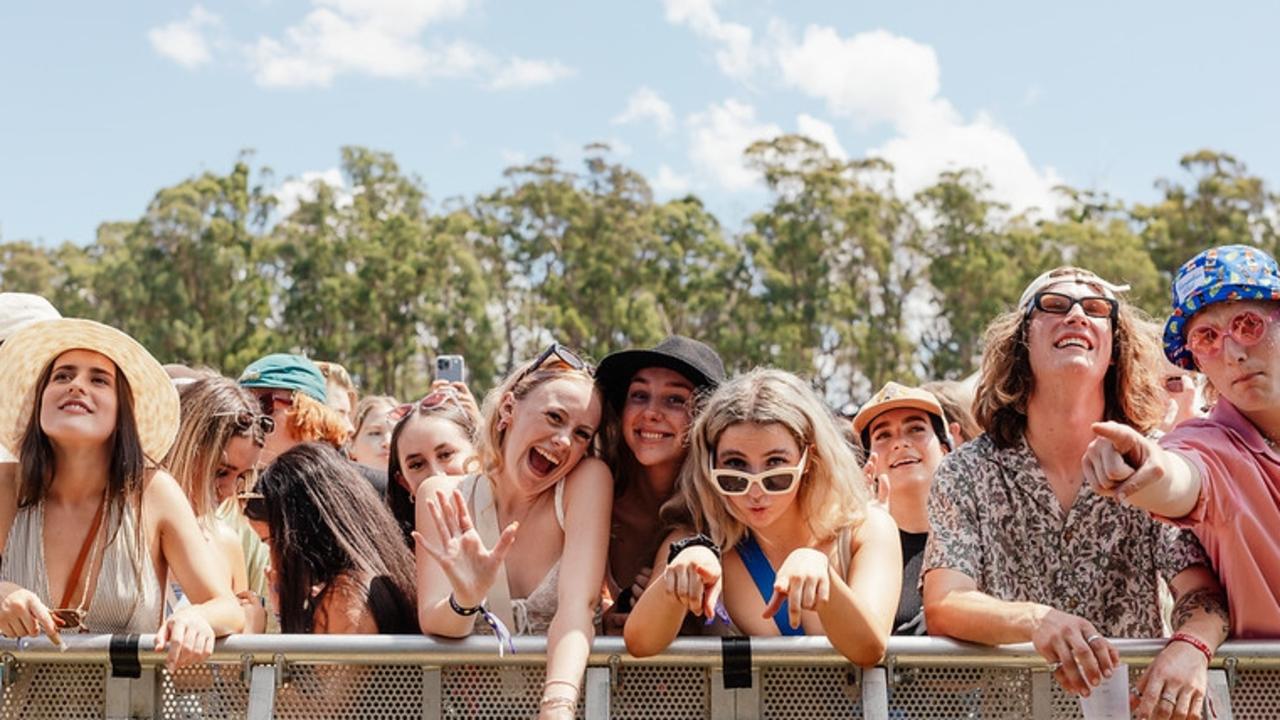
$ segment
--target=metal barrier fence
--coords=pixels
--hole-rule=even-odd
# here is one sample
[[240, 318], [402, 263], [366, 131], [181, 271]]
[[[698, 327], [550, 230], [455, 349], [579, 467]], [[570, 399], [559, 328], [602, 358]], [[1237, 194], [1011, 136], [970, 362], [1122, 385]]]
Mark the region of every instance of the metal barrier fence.
[[[162, 656], [150, 651], [151, 636], [68, 636], [65, 652], [43, 639], [0, 642], [0, 718], [354, 718], [525, 718], [535, 716], [544, 678], [544, 638], [516, 638], [517, 653], [498, 658], [493, 638], [447, 641], [415, 636], [259, 636], [230, 637], [220, 642], [208, 665], [166, 673]], [[824, 638], [680, 639], [660, 656], [639, 659], [628, 656], [620, 638], [598, 638], [594, 643], [577, 716], [594, 719], [768, 718], [813, 720], [862, 717], [875, 719], [1080, 718], [1077, 701], [1057, 688], [1044, 661], [1027, 645], [987, 648], [933, 638], [893, 638], [884, 665], [863, 671], [847, 663]], [[1280, 717], [1280, 643], [1232, 642], [1221, 647], [1210, 674], [1210, 689], [1218, 719], [1272, 719]], [[1164, 645], [1160, 641], [1122, 640], [1115, 642], [1134, 679]]]

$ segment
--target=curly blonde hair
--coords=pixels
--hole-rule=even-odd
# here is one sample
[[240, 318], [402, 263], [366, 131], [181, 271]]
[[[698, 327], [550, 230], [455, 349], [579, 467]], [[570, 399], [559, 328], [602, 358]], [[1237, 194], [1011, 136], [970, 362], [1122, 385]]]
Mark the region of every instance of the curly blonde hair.
[[814, 537], [820, 542], [835, 538], [843, 528], [861, 523], [870, 494], [852, 446], [846, 441], [836, 420], [814, 391], [796, 375], [776, 369], [758, 368], [727, 381], [711, 394], [689, 433], [689, 451], [678, 477], [676, 493], [662, 509], [662, 517], [670, 524], [691, 523], [694, 530], [708, 535], [723, 548], [733, 547], [747, 534], [746, 524], [714, 486], [709, 472], [718, 441], [727, 428], [742, 423], [783, 425], [801, 448], [809, 447], [808, 460], [796, 499]]
[[[998, 448], [1015, 446], [1026, 429], [1028, 403], [1035, 386], [1035, 379], [1031, 370], [1027, 340], [1027, 328], [1030, 316], [1025, 306], [998, 316], [987, 328], [984, 339], [985, 348], [973, 408], [975, 420], [992, 438]], [[1105, 419], [1126, 424], [1145, 434], [1157, 426], [1163, 415], [1165, 406], [1155, 371], [1157, 355], [1162, 352], [1156, 341], [1145, 328], [1150, 321], [1141, 310], [1118, 298], [1118, 310], [1112, 330], [1112, 361], [1104, 379]], [[1073, 267], [1061, 267], [1051, 273], [1064, 275], [1064, 282], [1084, 271]]]

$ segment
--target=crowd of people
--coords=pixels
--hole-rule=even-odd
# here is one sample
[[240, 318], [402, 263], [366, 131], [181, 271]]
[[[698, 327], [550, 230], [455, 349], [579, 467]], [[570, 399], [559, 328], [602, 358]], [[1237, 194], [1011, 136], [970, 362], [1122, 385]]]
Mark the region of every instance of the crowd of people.
[[93, 321], [63, 318], [41, 297], [0, 293], [0, 633], [9, 638], [45, 634], [57, 644], [64, 632], [151, 633], [172, 668], [207, 659], [216, 638], [235, 633], [420, 633], [443, 637], [491, 635], [501, 653], [516, 635], [546, 635], [547, 664], [540, 716], [572, 717], [594, 634], [620, 634], [635, 657], [659, 653], [680, 635], [822, 635], [855, 665], [879, 663], [893, 634], [941, 635], [984, 644], [1031, 642], [1068, 691], [1086, 696], [1118, 668], [1113, 638], [1169, 639], [1135, 687], [1140, 717], [1200, 718], [1212, 654], [1225, 639], [1280, 637], [1280, 339], [1280, 267], [1258, 248], [1227, 245], [1197, 254], [1173, 278], [1171, 314], [1159, 334], [1125, 298], [1126, 289], [1082, 268], [1062, 267], [1035, 278], [1012, 310], [991, 321], [976, 386], [886, 384], [849, 419], [835, 415], [802, 377], [764, 367], [729, 376], [715, 350], [686, 336], [609, 354], [597, 368], [558, 342], [514, 369], [478, 403], [464, 381], [438, 378], [424, 397], [403, 404], [388, 396], [362, 397], [343, 366], [286, 353], [263, 356], [234, 377], [159, 362], [125, 333]]

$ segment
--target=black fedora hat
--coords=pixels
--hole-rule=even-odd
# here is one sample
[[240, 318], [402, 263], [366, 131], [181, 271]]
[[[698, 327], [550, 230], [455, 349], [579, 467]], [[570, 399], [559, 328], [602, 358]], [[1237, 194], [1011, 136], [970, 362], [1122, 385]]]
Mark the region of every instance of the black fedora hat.
[[724, 363], [714, 349], [701, 342], [684, 336], [671, 335], [651, 349], [632, 349], [615, 352], [605, 357], [596, 369], [596, 380], [608, 400], [615, 408], [620, 406], [631, 378], [638, 370], [649, 367], [661, 367], [676, 371], [692, 382], [697, 391], [713, 388], [725, 379]]

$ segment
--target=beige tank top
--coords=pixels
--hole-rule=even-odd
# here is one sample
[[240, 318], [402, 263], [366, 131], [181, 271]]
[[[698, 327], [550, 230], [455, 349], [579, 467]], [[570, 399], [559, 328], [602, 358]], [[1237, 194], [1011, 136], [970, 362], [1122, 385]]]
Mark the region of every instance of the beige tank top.
[[[555, 615], [558, 605], [558, 586], [560, 563], [558, 559], [548, 571], [540, 583], [525, 598], [510, 598], [511, 618], [503, 618], [513, 635], [545, 635]], [[466, 477], [461, 483], [459, 489], [467, 501], [468, 507], [487, 546], [491, 547], [496, 543], [497, 537], [488, 537], [479, 516], [492, 502], [486, 478], [485, 486], [481, 488], [480, 476], [474, 474]], [[563, 532], [564, 526], [564, 479], [555, 485], [554, 505], [557, 522]], [[494, 630], [481, 618], [477, 617], [474, 634], [492, 635]], [[507, 583], [505, 567], [498, 577], [498, 582]], [[494, 604], [491, 592], [490, 602], [491, 610]], [[477, 500], [480, 506], [477, 511]]]
[[[110, 541], [105, 548], [95, 590], [89, 601], [83, 627], [86, 633], [153, 633], [158, 630], [162, 612], [162, 594], [150, 555], [145, 545], [139, 549], [135, 513], [125, 507], [122, 512], [111, 512], [105, 530]], [[49, 608], [56, 608], [49, 594], [43, 543], [43, 502], [17, 510], [0, 563], [0, 580], [14, 583], [33, 592]]]

